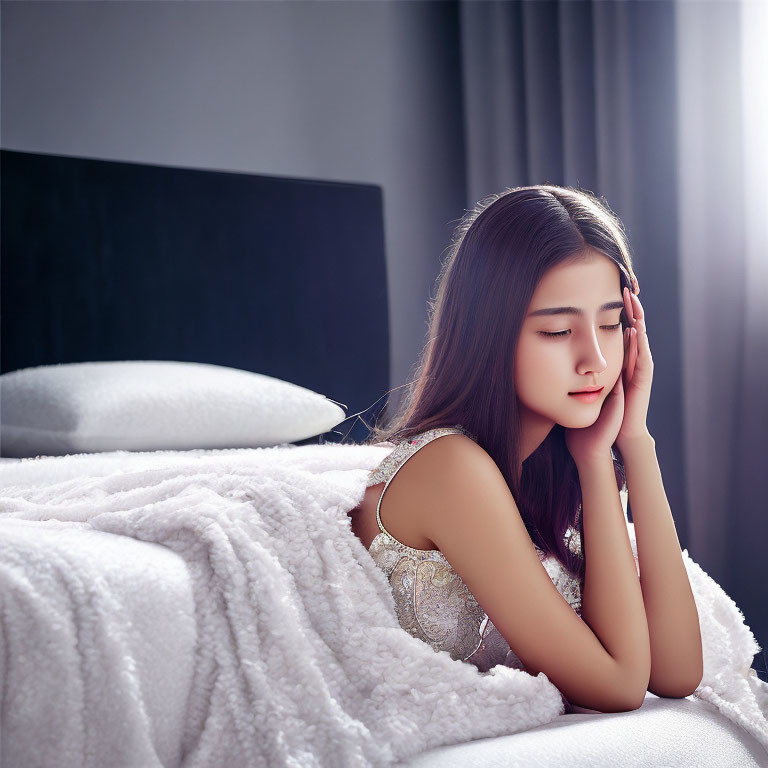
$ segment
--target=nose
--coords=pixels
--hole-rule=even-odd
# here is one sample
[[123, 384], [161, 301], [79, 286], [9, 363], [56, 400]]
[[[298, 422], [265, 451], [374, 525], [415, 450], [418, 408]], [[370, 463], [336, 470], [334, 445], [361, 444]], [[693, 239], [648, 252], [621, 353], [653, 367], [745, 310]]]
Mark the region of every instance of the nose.
[[584, 343], [578, 350], [578, 362], [576, 367], [577, 373], [581, 376], [586, 376], [590, 374], [594, 374], [596, 384], [600, 374], [606, 370], [608, 366], [605, 358], [602, 353], [596, 333], [593, 328], [591, 333], [586, 336]]

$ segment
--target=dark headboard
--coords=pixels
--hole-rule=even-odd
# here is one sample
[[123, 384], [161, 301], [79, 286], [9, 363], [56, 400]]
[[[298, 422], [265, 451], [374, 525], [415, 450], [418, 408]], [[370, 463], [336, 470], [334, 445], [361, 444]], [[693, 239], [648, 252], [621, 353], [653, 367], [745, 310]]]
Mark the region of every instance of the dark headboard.
[[[305, 386], [345, 405], [348, 416], [364, 410], [363, 418], [370, 426], [384, 404], [389, 386], [389, 344], [382, 192], [379, 186], [169, 167], [1, 150], [0, 156], [1, 234], [0, 271], [0, 369], [3, 373], [31, 366], [69, 362], [145, 359], [212, 363], [266, 374]], [[369, 433], [361, 419], [351, 419], [320, 438], [324, 441], [362, 441]]]

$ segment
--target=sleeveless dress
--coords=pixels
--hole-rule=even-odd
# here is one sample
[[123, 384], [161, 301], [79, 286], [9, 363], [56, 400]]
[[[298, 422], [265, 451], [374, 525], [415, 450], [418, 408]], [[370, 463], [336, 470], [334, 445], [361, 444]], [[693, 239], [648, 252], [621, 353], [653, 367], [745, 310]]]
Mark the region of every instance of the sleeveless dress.
[[[423, 550], [410, 547], [395, 539], [383, 526], [380, 515], [381, 501], [392, 479], [407, 460], [426, 444], [445, 435], [461, 433], [477, 442], [477, 438], [457, 425], [431, 429], [396, 444], [385, 442], [377, 445], [395, 445], [393, 449], [369, 476], [366, 487], [386, 482], [377, 506], [376, 518], [380, 531], [372, 541], [368, 551], [376, 563], [384, 572], [391, 584], [399, 623], [405, 631], [427, 643], [436, 651], [447, 651], [453, 659], [474, 664], [482, 673], [499, 664], [524, 670], [524, 666], [457, 573], [439, 550]], [[536, 547], [540, 560], [557, 589], [577, 614], [581, 616], [581, 584], [569, 574], [559, 560]], [[581, 556], [581, 542], [578, 530], [570, 526], [565, 536], [567, 545], [572, 552]], [[573, 711], [564, 697], [566, 711]]]

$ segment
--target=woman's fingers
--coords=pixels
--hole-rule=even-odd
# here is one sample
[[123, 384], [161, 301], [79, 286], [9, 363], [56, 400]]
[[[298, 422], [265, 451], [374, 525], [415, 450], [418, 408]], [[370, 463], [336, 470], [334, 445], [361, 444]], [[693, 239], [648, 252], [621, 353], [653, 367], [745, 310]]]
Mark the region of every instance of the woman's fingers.
[[638, 357], [638, 343], [637, 328], [633, 327], [631, 330], [630, 375], [630, 379], [633, 376]]
[[627, 369], [627, 345], [629, 328], [625, 328], [622, 335], [621, 344], [624, 350], [624, 357], [621, 363], [621, 370], [624, 371]]
[[624, 368], [624, 381], [626, 385], [629, 385], [632, 380], [634, 372], [634, 358], [635, 360], [633, 337], [633, 329], [628, 328]]
[[647, 329], [644, 311], [638, 297], [633, 294], [632, 299], [634, 308], [635, 324], [635, 331], [637, 335], [636, 341], [637, 349], [637, 354], [647, 355], [650, 359], [650, 348], [647, 333]]
[[644, 319], [638, 321], [638, 326], [636, 330], [637, 334], [637, 340], [638, 354], [643, 360], [643, 366], [646, 367], [652, 365], [652, 357], [647, 332]]
[[[623, 290], [623, 295], [625, 314], [629, 326], [625, 329], [624, 350], [624, 358], [622, 369], [625, 379], [625, 386], [633, 380], [636, 366], [639, 360], [643, 370], [652, 368], [652, 359], [648, 337], [644, 310], [637, 295], [629, 288], [625, 286]], [[635, 282], [632, 287], [637, 287]]]
[[623, 344], [624, 354], [622, 368], [622, 372], [627, 370], [629, 359], [629, 350], [631, 338], [630, 337], [631, 328], [625, 328], [623, 336]]
[[634, 294], [626, 287], [623, 288], [623, 296], [625, 307], [625, 311], [630, 327], [634, 326], [636, 315], [635, 305], [633, 299]]
[[641, 354], [650, 353], [645, 326], [645, 314], [637, 295], [624, 286], [623, 293], [626, 315], [630, 324], [628, 331], [628, 350], [625, 354], [625, 366], [628, 383], [632, 379], [637, 361]]

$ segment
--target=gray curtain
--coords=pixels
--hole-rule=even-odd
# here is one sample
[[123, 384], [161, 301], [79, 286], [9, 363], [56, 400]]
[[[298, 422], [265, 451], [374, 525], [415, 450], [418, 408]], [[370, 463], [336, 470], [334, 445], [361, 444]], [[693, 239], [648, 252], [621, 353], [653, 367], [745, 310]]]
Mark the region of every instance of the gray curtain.
[[756, 164], [764, 162], [764, 141], [744, 142], [744, 118], [750, 104], [766, 95], [744, 87], [743, 39], [747, 22], [738, 3], [610, 2], [488, 2], [472, 0], [458, 4], [466, 151], [467, 207], [491, 192], [523, 184], [547, 182], [580, 186], [603, 196], [627, 226], [656, 367], [649, 420], [681, 545], [734, 598], [759, 641], [768, 642], [767, 572], [768, 514], [762, 473], [767, 470], [768, 400], [764, 389], [768, 381], [767, 244], [763, 225], [768, 213], [746, 215], [764, 196], [748, 197], [747, 177]]

